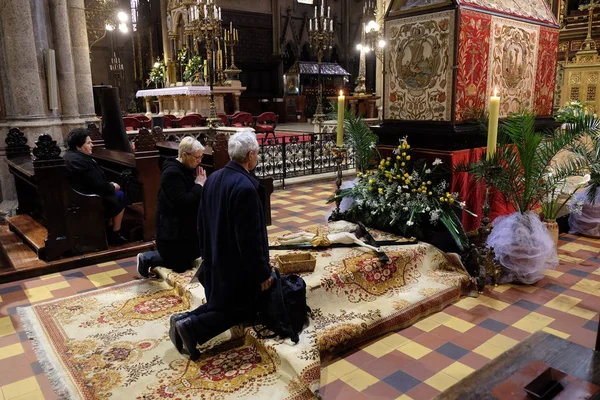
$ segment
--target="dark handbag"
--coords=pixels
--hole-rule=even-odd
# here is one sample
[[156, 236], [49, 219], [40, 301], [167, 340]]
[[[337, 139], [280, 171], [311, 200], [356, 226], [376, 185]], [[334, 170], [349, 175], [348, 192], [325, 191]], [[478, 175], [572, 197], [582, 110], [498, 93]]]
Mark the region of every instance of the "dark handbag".
[[[299, 335], [308, 321], [308, 317], [311, 311], [306, 302], [306, 285], [304, 281], [300, 276], [294, 275], [280, 275], [279, 270], [275, 268], [272, 276], [274, 280], [268, 293], [266, 305], [263, 310], [259, 311], [257, 317], [258, 323], [264, 326], [260, 330], [254, 324], [254, 329], [259, 338], [266, 339], [278, 336], [283, 339], [288, 337], [295, 343], [299, 343]], [[263, 333], [266, 329], [274, 333], [268, 335]]]

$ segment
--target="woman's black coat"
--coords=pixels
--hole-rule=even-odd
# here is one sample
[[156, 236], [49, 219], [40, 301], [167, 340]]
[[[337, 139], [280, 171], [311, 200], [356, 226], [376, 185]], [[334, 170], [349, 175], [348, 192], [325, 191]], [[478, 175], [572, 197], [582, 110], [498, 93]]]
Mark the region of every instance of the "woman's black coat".
[[175, 159], [167, 159], [163, 165], [159, 192], [156, 218], [157, 238], [157, 248], [167, 267], [181, 273], [190, 268], [190, 261], [194, 260], [200, 256], [198, 233], [196, 227], [196, 220], [202, 196], [203, 187], [195, 183], [195, 171], [185, 166]]
[[101, 168], [91, 156], [77, 150], [68, 149], [63, 156], [68, 173], [68, 179], [71, 186], [77, 191], [86, 194], [95, 194], [101, 196], [103, 199], [106, 217], [112, 217], [118, 214], [124, 208], [115, 193], [115, 188], [107, 179]]

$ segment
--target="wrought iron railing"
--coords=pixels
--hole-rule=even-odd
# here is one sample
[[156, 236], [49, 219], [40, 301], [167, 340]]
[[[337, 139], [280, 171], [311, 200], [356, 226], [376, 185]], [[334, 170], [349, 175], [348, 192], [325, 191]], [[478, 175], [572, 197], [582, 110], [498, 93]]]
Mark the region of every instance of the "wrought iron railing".
[[[269, 135], [257, 138], [259, 143], [259, 160], [255, 172], [257, 176], [262, 178], [271, 177], [276, 180], [280, 180], [285, 186], [285, 180], [293, 177], [313, 175], [336, 171], [337, 166], [329, 148], [336, 145], [336, 135], [335, 130], [323, 129], [321, 133], [306, 133]], [[193, 131], [189, 130], [184, 132], [164, 132], [168, 141], [179, 141], [186, 136], [192, 136], [200, 140], [202, 135], [207, 135], [202, 131]], [[355, 168], [355, 159], [354, 152], [351, 147], [348, 152], [348, 156], [342, 165], [343, 170]], [[128, 139], [133, 142], [138, 132], [128, 132]]]
[[[307, 133], [290, 136], [282, 135], [276, 137], [268, 136], [258, 139], [259, 145], [259, 160], [255, 172], [258, 177], [270, 177], [281, 180], [285, 186], [285, 179], [294, 177], [312, 175], [336, 171], [337, 166], [334, 158], [329, 149], [336, 144], [335, 133]], [[354, 168], [354, 154], [351, 148], [347, 158], [341, 166], [345, 170]]]

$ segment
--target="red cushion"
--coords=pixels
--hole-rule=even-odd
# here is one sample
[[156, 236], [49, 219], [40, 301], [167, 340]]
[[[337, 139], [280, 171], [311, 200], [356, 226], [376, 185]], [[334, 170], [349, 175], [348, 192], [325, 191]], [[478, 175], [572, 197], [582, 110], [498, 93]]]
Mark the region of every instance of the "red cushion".
[[131, 126], [127, 126], [125, 127], [127, 131], [133, 131], [134, 129], [135, 128]]
[[266, 133], [270, 133], [274, 132], [274, 128], [272, 125], [264, 124], [257, 124], [255, 128], [256, 131], [259, 132]]

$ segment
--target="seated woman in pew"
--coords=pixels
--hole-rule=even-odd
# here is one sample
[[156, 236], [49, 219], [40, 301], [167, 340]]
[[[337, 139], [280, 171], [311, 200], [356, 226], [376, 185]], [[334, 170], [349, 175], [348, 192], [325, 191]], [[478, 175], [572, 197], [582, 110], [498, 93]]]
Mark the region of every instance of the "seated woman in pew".
[[137, 254], [137, 271], [143, 277], [148, 277], [150, 268], [159, 266], [163, 266], [177, 272], [183, 272], [193, 267], [197, 258], [200, 257], [199, 240], [196, 225], [196, 221], [206, 177], [205, 171], [199, 166], [203, 155], [204, 148], [199, 141], [191, 137], [185, 137], [179, 142], [178, 157], [168, 159], [163, 163], [158, 199], [156, 219], [156, 238], [157, 250]]
[[70, 185], [75, 190], [85, 194], [96, 194], [103, 198], [105, 217], [109, 219], [109, 225], [113, 228], [108, 230], [108, 243], [112, 245], [121, 245], [127, 243], [127, 239], [121, 235], [120, 231], [126, 203], [124, 194], [117, 183], [109, 182], [101, 168], [91, 156], [93, 145], [89, 136], [88, 130], [84, 128], [75, 128], [69, 134], [67, 140], [68, 149], [64, 156]]

